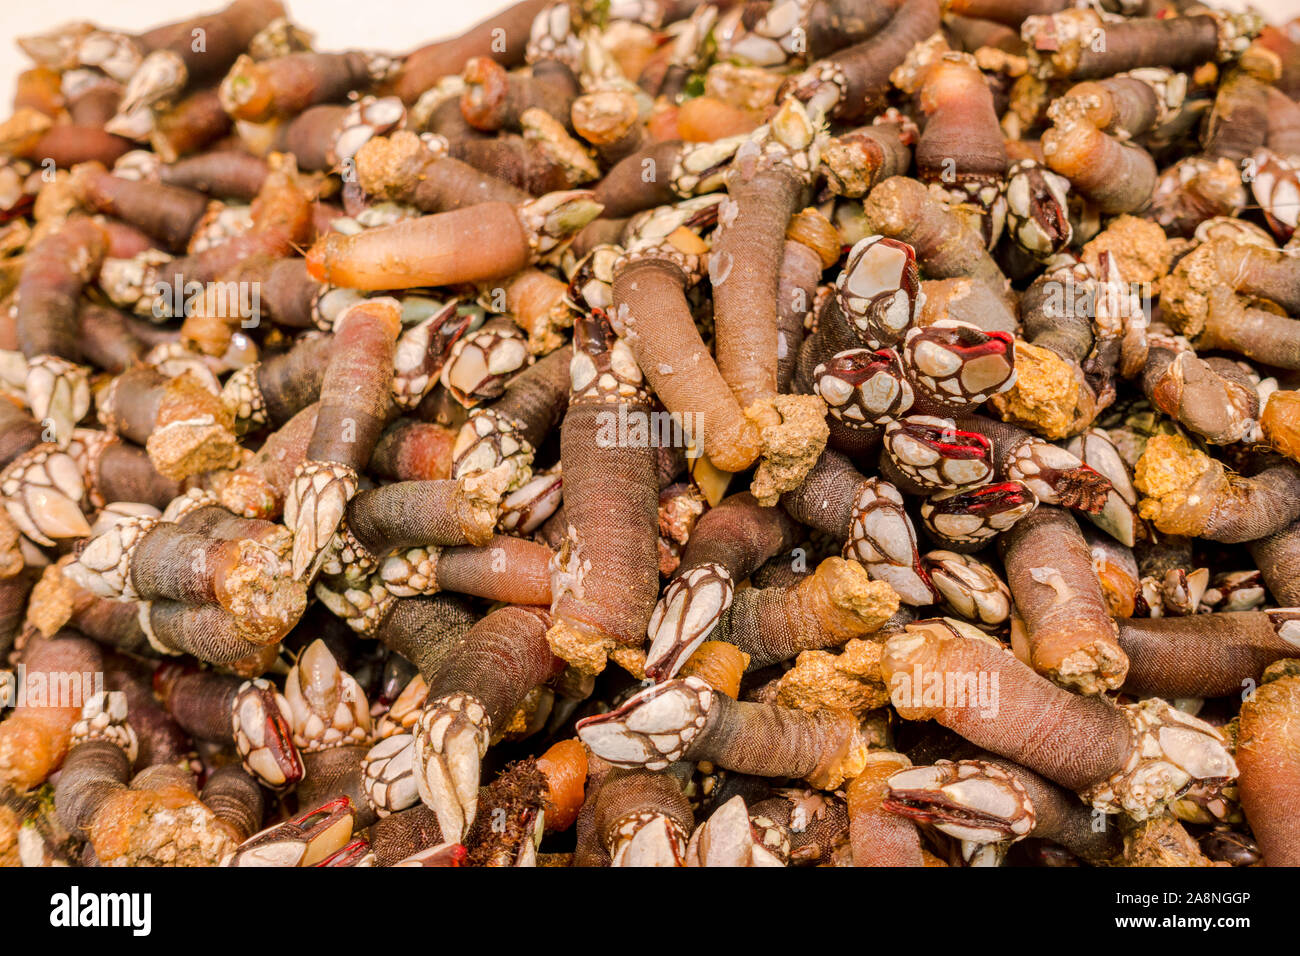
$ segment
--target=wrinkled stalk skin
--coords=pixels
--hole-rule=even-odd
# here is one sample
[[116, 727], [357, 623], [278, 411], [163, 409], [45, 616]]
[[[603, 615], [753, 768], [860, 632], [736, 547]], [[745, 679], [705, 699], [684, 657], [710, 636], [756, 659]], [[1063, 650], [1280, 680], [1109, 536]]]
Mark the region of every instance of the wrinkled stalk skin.
[[441, 77], [459, 73], [465, 61], [474, 56], [490, 56], [509, 67], [521, 63], [533, 18], [546, 6], [547, 0], [523, 0], [502, 12], [477, 23], [459, 36], [422, 47], [407, 55], [394, 85], [394, 92], [408, 103], [412, 103]]
[[845, 792], [848, 807], [850, 838], [853, 850], [854, 866], [901, 866], [918, 867], [924, 865], [919, 834], [914, 823], [907, 818], [884, 809], [882, 802], [889, 792], [887, 781], [893, 774], [910, 766], [910, 761], [900, 754], [880, 753], [873, 756], [862, 773], [851, 782]]
[[1217, 697], [1239, 693], [1251, 685], [1271, 662], [1296, 654], [1297, 646], [1280, 637], [1264, 612], [1246, 611], [1145, 619], [1133, 618], [1118, 622], [1118, 641], [1131, 663], [1122, 689], [1132, 696], [1193, 697]]
[[[149, 52], [165, 50], [180, 56], [191, 80], [208, 80], [218, 78], [228, 69], [239, 54], [243, 52], [256, 34], [276, 19], [285, 16], [285, 9], [278, 0], [236, 0], [232, 4], [217, 12], [157, 27], [141, 35], [140, 43]], [[196, 29], [205, 37], [205, 43], [196, 51], [194, 40]]]
[[336, 461], [360, 470], [364, 467], [386, 423], [390, 401], [389, 386], [392, 374], [392, 354], [395, 340], [400, 330], [400, 319], [395, 309], [380, 305], [373, 307], [362, 305], [350, 311], [335, 332], [332, 352], [322, 380], [318, 418], [312, 439], [307, 448], [307, 458], [316, 461]]
[[519, 0], [458, 35], [399, 51], [321, 50], [278, 0], [222, 0], [226, 7], [133, 34], [81, 20], [17, 41], [30, 60], [0, 135], [0, 705], [8, 681], [20, 696], [0, 713], [0, 865], [629, 866], [1300, 865], [1300, 165], [1300, 20], [1269, 28], [1258, 14], [1164, 0]]
[[841, 760], [849, 756], [856, 741], [857, 723], [848, 713], [826, 710], [808, 713], [774, 705], [740, 702], [715, 693], [705, 727], [683, 755], [688, 759], [712, 761], [731, 770], [763, 776], [816, 777], [833, 772]]
[[897, 657], [887, 653], [882, 660], [882, 672], [894, 688], [896, 679], [919, 668], [921, 674], [985, 674], [997, 677], [999, 689], [997, 718], [987, 720], [976, 706], [954, 706], [952, 702], [916, 707], [895, 697], [895, 705], [906, 719], [932, 719], [964, 736], [967, 740], [1027, 767], [1070, 790], [1080, 790], [1119, 771], [1129, 754], [1129, 727], [1120, 710], [1098, 698], [1073, 695], [1034, 673], [1005, 651], [963, 638], [927, 635]]
[[451, 594], [440, 594], [429, 597], [414, 597], [395, 600], [392, 609], [373, 634], [385, 645], [414, 664], [426, 681], [432, 680], [442, 662], [449, 658], [450, 652], [461, 644], [478, 618], [465, 600]]
[[780, 271], [786, 226], [800, 205], [802, 187], [793, 170], [777, 165], [753, 169], [739, 162], [728, 179], [728, 193], [737, 210], [735, 218], [722, 229], [713, 246], [715, 270], [727, 270], [713, 282], [714, 316], [717, 332], [715, 350], [719, 370], [743, 410], [776, 394], [778, 382], [778, 359]]
[[1294, 523], [1267, 536], [1248, 542], [1247, 547], [1262, 575], [1269, 590], [1283, 606], [1300, 606], [1300, 525]]
[[635, 386], [623, 392], [617, 384], [608, 392], [599, 377], [595, 383], [579, 380], [579, 367], [584, 362], [599, 368], [613, 356], [597, 343], [594, 357], [589, 359], [581, 344], [574, 349], [574, 389], [561, 428], [561, 458], [564, 473], [567, 529], [552, 578], [553, 612], [558, 623], [599, 640], [628, 648], [642, 642], [658, 593], [658, 487], [655, 450], [646, 443], [609, 440], [618, 420], [649, 422], [650, 406], [643, 390]]
[[1090, 550], [1070, 512], [1042, 505], [1014, 525], [1000, 539], [999, 548], [1018, 613], [1025, 624], [1034, 669], [1062, 685], [1086, 693], [1098, 694], [1121, 686], [1128, 667], [1127, 657], [1118, 642], [1093, 566]]
[[613, 293], [616, 311], [626, 305], [627, 338], [649, 383], [669, 411], [700, 420], [705, 453], [717, 467], [730, 471], [743, 470], [757, 458], [761, 448], [757, 427], [744, 414], [700, 337], [684, 295], [685, 275], [672, 262], [648, 258], [627, 264], [616, 274]]
[[75, 218], [45, 239], [26, 257], [17, 292], [17, 314], [16, 319], [19, 347], [28, 358], [50, 355], [75, 361], [81, 357], [78, 339], [78, 300], [84, 287], [96, 273], [106, 251], [105, 237], [101, 228], [90, 218]]
[[1241, 773], [1239, 784], [1242, 804], [1268, 866], [1300, 866], [1300, 807], [1296, 804], [1300, 796], [1300, 678], [1290, 676], [1271, 681], [1258, 688], [1252, 696], [1243, 702], [1236, 755]]
[[929, 278], [967, 277], [983, 282], [1000, 294], [1005, 294], [1007, 280], [1000, 268], [987, 251], [980, 236], [966, 226], [945, 207], [931, 197], [920, 182], [903, 177], [894, 177], [883, 182], [873, 190], [864, 204], [864, 212], [869, 230], [900, 240], [914, 247], [917, 259]]
[[432, 286], [505, 278], [529, 264], [529, 245], [513, 205], [491, 202], [381, 227], [350, 236], [332, 232], [317, 242], [308, 253], [308, 268], [313, 277], [326, 284], [364, 290], [378, 290]]
[[552, 653], [546, 638], [551, 616], [543, 609], [534, 607], [507, 607], [488, 615], [471, 629], [453, 657], [438, 672], [430, 684], [430, 697], [435, 698], [458, 692], [470, 693], [484, 705], [489, 727], [501, 728], [528, 692], [538, 685], [559, 675], [565, 664]]

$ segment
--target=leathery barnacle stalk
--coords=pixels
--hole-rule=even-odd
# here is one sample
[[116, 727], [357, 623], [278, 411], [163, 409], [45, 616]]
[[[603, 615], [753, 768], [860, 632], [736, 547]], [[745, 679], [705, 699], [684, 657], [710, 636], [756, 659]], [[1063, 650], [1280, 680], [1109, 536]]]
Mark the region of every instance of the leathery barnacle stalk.
[[1300, 723], [1300, 680], [1291, 661], [1289, 669], [1279, 666], [1274, 673], [1265, 672], [1265, 681], [1242, 705], [1236, 752], [1241, 772], [1239, 780], [1242, 804], [1268, 866], [1294, 866], [1299, 858], [1300, 842], [1297, 838], [1296, 794], [1300, 770], [1296, 744]]
[[764, 430], [777, 425], [782, 415], [761, 409], [775, 400], [778, 391], [779, 275], [785, 235], [792, 216], [804, 205], [804, 195], [817, 167], [817, 128], [797, 101], [786, 100], [764, 128], [738, 149], [726, 177], [727, 197], [719, 208], [719, 225], [713, 236], [709, 267], [714, 299], [715, 350], [719, 372], [748, 416], [757, 421]]
[[1238, 770], [1218, 730], [1156, 698], [1118, 707], [1099, 698], [1074, 695], [1043, 679], [990, 638], [977, 638], [940, 619], [908, 624], [903, 633], [888, 639], [881, 661], [882, 672], [890, 685], [892, 702], [902, 717], [909, 720], [933, 719], [977, 745], [1014, 761], [1079, 794], [1096, 809], [1109, 813], [1123, 812], [1139, 820], [1157, 814], [1192, 782], [1234, 779]]
[[1019, 521], [1000, 539], [999, 547], [1033, 667], [1040, 673], [1067, 688], [1086, 694], [1101, 694], [1123, 685], [1129, 662], [1117, 639], [1116, 629], [1093, 568], [1091, 553], [1070, 512], [1044, 505]]
[[349, 307], [337, 322], [334, 338], [335, 349], [327, 365], [321, 387], [320, 409], [304, 461], [298, 466], [285, 503], [285, 524], [294, 532], [293, 574], [296, 579], [311, 578], [321, 566], [342, 519], [347, 504], [358, 488], [358, 475], [368, 461], [389, 415], [394, 345], [401, 327], [399, 302], [390, 298], [364, 299]]
[[[40, 784], [63, 762], [72, 741], [73, 728], [81, 716], [82, 704], [78, 701], [49, 700], [44, 694], [24, 700], [0, 724], [0, 783], [21, 793]], [[102, 669], [100, 650], [94, 642], [78, 637], [57, 637], [50, 639], [40, 639], [26, 649], [22, 660], [29, 675], [44, 676], [45, 687], [67, 685], [72, 675], [89, 677]]]
[[[899, 611], [899, 597], [887, 582], [870, 580], [865, 569], [855, 561], [832, 557], [822, 561], [811, 574], [803, 576], [795, 583], [741, 589], [710, 635], [710, 641], [728, 641], [747, 657], [745, 669], [751, 672], [767, 665], [793, 659], [803, 651], [835, 647], [851, 640], [871, 636]], [[695, 673], [689, 658], [687, 670]]]
[[809, 713], [771, 704], [738, 702], [714, 690], [698, 677], [677, 678], [645, 689], [607, 714], [584, 718], [577, 726], [580, 739], [597, 755], [617, 766], [662, 769], [679, 760], [707, 761], [726, 769], [765, 776], [803, 777], [820, 789], [833, 789], [860, 771], [867, 746], [856, 718], [844, 711], [820, 710]]
[[564, 476], [566, 532], [552, 567], [552, 624], [547, 636], [556, 654], [585, 672], [600, 673], [610, 652], [634, 648], [643, 641], [658, 591], [658, 486], [654, 448], [650, 439], [651, 409], [641, 372], [626, 341], [615, 336], [603, 314], [593, 313], [576, 321], [570, 399], [561, 429], [561, 458]]
[[1008, 159], [990, 85], [970, 54], [947, 52], [935, 55], [922, 44], [910, 55], [928, 60], [912, 71], [909, 64], [899, 68], [904, 80], [900, 85], [905, 92], [915, 93], [927, 118], [916, 148], [916, 161], [922, 181], [934, 185], [955, 204], [967, 204], [976, 211], [976, 221], [988, 247], [994, 246], [1001, 235], [1006, 218], [1005, 177]]
[[1256, 474], [1248, 477], [1232, 471], [1179, 435], [1161, 435], [1151, 437], [1134, 469], [1134, 485], [1144, 496], [1139, 505], [1139, 512], [1165, 534], [1195, 536], [1228, 543], [1249, 542], [1278, 532], [1300, 516], [1300, 469], [1288, 459], [1264, 457]]
[[215, 538], [154, 517], [133, 517], [124, 520], [84, 543], [66, 573], [90, 592], [110, 599], [144, 601], [164, 600], [195, 604], [215, 604], [235, 618], [240, 636], [255, 643], [269, 644], [279, 640], [296, 624], [306, 605], [306, 586], [284, 574], [282, 556], [274, 549], [256, 540]]
[[[1216, 238], [1202, 243], [1180, 260], [1162, 286], [1162, 313], [1177, 332], [1187, 336], [1197, 348], [1227, 350], [1261, 363], [1285, 369], [1300, 368], [1300, 332], [1288, 316], [1300, 311], [1300, 260], [1281, 251], [1225, 238]], [[1285, 314], [1261, 307], [1257, 300], [1271, 301], [1285, 310]]]
[[428, 700], [414, 728], [413, 772], [420, 799], [436, 813], [444, 839], [460, 840], [474, 822], [479, 796], [481, 760], [494, 736], [498, 735], [530, 690], [558, 676], [565, 663], [551, 652], [547, 631], [552, 616], [541, 608], [505, 607], [488, 615], [471, 629], [453, 660], [430, 680]]
[[[86, 835], [100, 866], [212, 866], [235, 847], [241, 832], [203, 803], [189, 773], [168, 764], [150, 767], [131, 777], [131, 767], [138, 746], [120, 693], [95, 695], [85, 706], [55, 792], [56, 813], [70, 832]], [[260, 804], [260, 793], [254, 787], [244, 792], [247, 799]]]
[[611, 318], [619, 324], [648, 383], [667, 409], [686, 422], [699, 422], [692, 437], [715, 466], [728, 471], [740, 471], [752, 465], [763, 449], [759, 429], [745, 414], [720, 373], [697, 328], [686, 295], [687, 288], [700, 278], [701, 258], [708, 246], [691, 230], [680, 228], [670, 231], [663, 242], [623, 252], [614, 265]]
[[78, 308], [82, 289], [96, 277], [108, 247], [103, 227], [89, 217], [74, 217], [42, 239], [25, 258], [18, 282], [15, 321], [18, 344], [27, 361], [25, 389], [27, 403], [35, 419], [50, 424], [48, 438], [63, 448], [71, 439], [73, 428], [89, 409], [90, 394], [87, 370], [79, 364], [81, 352], [78, 342]]
[[363, 290], [385, 290], [447, 285], [508, 277], [559, 247], [599, 214], [601, 208], [588, 191], [555, 192], [514, 205], [496, 201], [380, 226], [350, 235], [331, 230], [308, 251], [307, 268], [313, 277], [330, 285]]

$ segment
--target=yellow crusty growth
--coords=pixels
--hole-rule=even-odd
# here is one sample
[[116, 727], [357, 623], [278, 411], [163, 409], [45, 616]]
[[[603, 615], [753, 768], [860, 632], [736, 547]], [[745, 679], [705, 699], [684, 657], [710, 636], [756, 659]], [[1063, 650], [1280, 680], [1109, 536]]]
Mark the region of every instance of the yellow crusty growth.
[[991, 402], [1003, 420], [1022, 425], [1049, 439], [1059, 439], [1073, 434], [1082, 424], [1091, 419], [1093, 401], [1087, 387], [1078, 379], [1074, 366], [1049, 349], [1035, 346], [1017, 338], [1015, 345], [1016, 382], [1011, 389], [992, 398]]
[[1102, 251], [1110, 253], [1124, 280], [1129, 282], [1156, 283], [1168, 273], [1172, 259], [1168, 241], [1162, 228], [1156, 223], [1129, 215], [1122, 215], [1114, 220], [1106, 229], [1083, 247], [1081, 254], [1083, 261], [1093, 267], [1097, 266]]
[[839, 654], [818, 650], [803, 651], [798, 655], [795, 666], [780, 678], [776, 686], [776, 702], [783, 706], [811, 712], [826, 708], [846, 710], [857, 716], [887, 704], [890, 695], [880, 669], [881, 645], [868, 640], [855, 639], [849, 641]]
[[[761, 505], [774, 506], [782, 493], [792, 490], [800, 484], [819, 458], [829, 436], [825, 405], [819, 397], [811, 395], [779, 395], [772, 397], [776, 423], [762, 425], [762, 458], [751, 483], [751, 491]], [[753, 420], [761, 416], [771, 417], [769, 411], [752, 408], [745, 412]]]
[[1199, 450], [1182, 435], [1161, 435], [1150, 437], [1134, 472], [1134, 486], [1145, 495], [1139, 506], [1139, 512], [1142, 517], [1155, 522], [1159, 529], [1168, 533], [1182, 533], [1173, 524], [1184, 509], [1210, 503], [1214, 487], [1226, 481], [1223, 465]]

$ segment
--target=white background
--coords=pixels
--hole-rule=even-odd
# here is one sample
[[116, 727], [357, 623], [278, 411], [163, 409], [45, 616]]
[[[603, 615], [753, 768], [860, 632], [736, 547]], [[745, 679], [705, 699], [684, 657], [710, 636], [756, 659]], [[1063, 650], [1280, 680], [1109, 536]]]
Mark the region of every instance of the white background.
[[[498, 0], [284, 0], [295, 22], [316, 34], [316, 48], [325, 50], [351, 48], [405, 52], [433, 39], [455, 33], [511, 3]], [[16, 36], [42, 32], [69, 20], [82, 19], [130, 32], [134, 32], [225, 6], [224, 0], [0, 0], [0, 114], [7, 114], [12, 100], [14, 75], [30, 64], [12, 42]], [[1300, 0], [1256, 0], [1252, 5], [1279, 22], [1300, 14]], [[1215, 6], [1240, 8], [1244, 4], [1230, 0], [1209, 0]]]

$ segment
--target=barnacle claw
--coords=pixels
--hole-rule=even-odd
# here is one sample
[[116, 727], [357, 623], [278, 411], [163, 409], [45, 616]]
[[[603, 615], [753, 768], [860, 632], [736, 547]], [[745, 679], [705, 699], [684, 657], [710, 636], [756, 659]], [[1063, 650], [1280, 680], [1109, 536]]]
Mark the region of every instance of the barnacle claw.
[[964, 550], [974, 550], [999, 533], [1006, 530], [1038, 506], [1038, 499], [1024, 482], [1013, 481], [987, 485], [971, 489], [961, 489], [939, 492], [921, 503], [920, 514], [924, 525], [937, 539]]
[[521, 369], [535, 361], [528, 351], [525, 337], [512, 323], [495, 320], [471, 334], [458, 338], [451, 347], [439, 373], [439, 380], [457, 401], [467, 408], [501, 395], [508, 380]]
[[362, 762], [362, 784], [371, 803], [380, 817], [414, 806], [421, 801], [414, 773], [415, 735], [402, 732], [382, 739], [369, 750]]
[[364, 692], [355, 679], [339, 667], [332, 653], [323, 640], [318, 639], [305, 649], [287, 676], [285, 683], [285, 697], [291, 720], [293, 743], [304, 752], [314, 752], [340, 746], [363, 743], [368, 739], [371, 725], [370, 713]]
[[1219, 731], [1211, 725], [1178, 710], [1162, 699], [1152, 698], [1121, 707], [1130, 724], [1131, 732], [1130, 756], [1125, 766], [1110, 778], [1081, 791], [1080, 796], [1095, 808], [1107, 813], [1125, 812], [1135, 819], [1142, 820], [1155, 815], [1196, 781], [1215, 782], [1236, 779], [1237, 767]]
[[648, 629], [652, 642], [646, 658], [645, 672], [648, 678], [663, 680], [670, 679], [712, 631], [731, 604], [734, 594], [734, 586], [727, 568], [715, 563], [709, 563], [690, 569], [667, 585], [651, 616]]
[[683, 199], [712, 192], [722, 185], [730, 162], [739, 148], [749, 138], [745, 133], [709, 142], [686, 143], [678, 153], [669, 180], [672, 190]]
[[341, 796], [296, 818], [268, 828], [249, 838], [221, 863], [224, 867], [310, 867], [330, 857], [349, 843], [353, 830], [355, 809], [349, 797]]
[[80, 503], [84, 495], [84, 484], [75, 460], [52, 444], [40, 444], [15, 458], [0, 474], [0, 492], [9, 515], [20, 530], [35, 543], [48, 547], [54, 546], [56, 539], [76, 538], [89, 534], [91, 529], [80, 509]]
[[[743, 797], [738, 794], [716, 809], [708, 819], [698, 827], [692, 835], [686, 851], [686, 865], [693, 867], [777, 867], [786, 865], [785, 860], [779, 853], [760, 842]], [[765, 828], [766, 833], [774, 832]]]
[[25, 385], [27, 402], [34, 418], [50, 426], [47, 430], [55, 444], [62, 448], [70, 442], [76, 425], [87, 413], [90, 403], [90, 390], [86, 368], [65, 359], [50, 355], [41, 355], [29, 360]]
[[365, 837], [355, 837], [341, 848], [322, 860], [312, 865], [316, 867], [371, 867], [375, 865], [375, 857], [371, 849], [370, 843]]
[[284, 510], [285, 523], [293, 533], [292, 572], [295, 579], [312, 578], [326, 558], [326, 553], [343, 518], [348, 502], [357, 491], [359, 479], [355, 470], [347, 465], [335, 462], [307, 461], [298, 467], [286, 498]]
[[1019, 247], [1035, 257], [1044, 258], [1052, 255], [1069, 244], [1073, 234], [1068, 214], [1069, 180], [1031, 159], [1015, 162], [1008, 171], [1005, 192], [1007, 203], [1007, 226], [1011, 237]]
[[706, 682], [695, 676], [665, 682], [643, 690], [609, 713], [585, 718], [576, 725], [579, 738], [598, 756], [619, 767], [644, 767], [651, 770], [659, 770], [682, 758], [705, 726], [712, 704], [712, 690]]
[[1270, 609], [1264, 612], [1273, 626], [1276, 633], [1282, 640], [1300, 649], [1300, 608], [1289, 607]]
[[1007, 461], [1006, 470], [1008, 478], [1024, 482], [1037, 496], [1042, 503], [1080, 510], [1092, 514], [1098, 513], [1104, 508], [1113, 486], [1109, 479], [1081, 461], [1069, 451], [1036, 438], [1030, 438], [1013, 449]]
[[70, 747], [87, 740], [106, 739], [121, 748], [133, 764], [138, 754], [138, 737], [128, 722], [128, 708], [125, 693], [121, 691], [105, 692], [101, 691], [90, 697], [83, 706], [81, 716], [71, 729]]
[[417, 852], [394, 864], [395, 867], [458, 867], [464, 864], [468, 856], [468, 849], [457, 842], [446, 842]]
[[489, 407], [473, 409], [458, 434], [452, 450], [453, 459], [452, 474], [458, 481], [490, 471], [504, 464], [511, 468], [505, 491], [510, 491], [518, 488], [531, 477], [535, 449], [522, 436], [523, 424]]
[[984, 845], [1018, 841], [1032, 832], [1036, 823], [1036, 813], [1031, 800], [1023, 785], [1003, 769], [980, 760], [947, 761], [941, 759], [935, 765], [909, 768], [893, 775], [888, 780], [888, 793], [882, 804], [884, 808], [922, 823], [926, 823], [966, 844]]
[[261, 363], [255, 362], [244, 366], [232, 373], [223, 386], [220, 395], [221, 401], [234, 418], [233, 429], [235, 435], [240, 437], [266, 425], [270, 419], [258, 378]]
[[1131, 547], [1136, 543], [1140, 530], [1137, 513], [1138, 496], [1129, 476], [1129, 471], [1109, 435], [1101, 429], [1090, 429], [1070, 441], [1066, 449], [1080, 458], [1083, 464], [1097, 471], [1112, 483], [1101, 511], [1087, 515], [1090, 521], [1124, 545]]
[[396, 342], [393, 356], [394, 368], [392, 387], [394, 401], [400, 408], [409, 410], [417, 406], [430, 389], [434, 387], [454, 345], [468, 329], [474, 317], [471, 311], [459, 312], [459, 300], [453, 300], [441, 310], [403, 333]]
[[944, 604], [964, 618], [985, 626], [998, 626], [1009, 620], [1012, 604], [1012, 598], [1008, 587], [991, 567], [977, 558], [944, 550], [936, 550], [923, 555], [922, 562]]
[[417, 673], [402, 689], [393, 701], [387, 712], [380, 720], [376, 730], [376, 736], [380, 739], [412, 731], [428, 698], [429, 690], [427, 683], [423, 676]]
[[235, 745], [245, 769], [272, 789], [291, 786], [301, 781], [305, 773], [301, 756], [293, 740], [290, 722], [291, 709], [287, 700], [272, 683], [262, 678], [256, 678], [241, 685], [232, 703], [231, 722]]
[[489, 720], [484, 706], [473, 695], [453, 694], [428, 702], [416, 726], [414, 736], [413, 770], [420, 799], [436, 813], [443, 837], [458, 842], [470, 828], [476, 814], [482, 760], [490, 740]]
[[874, 580], [883, 580], [892, 586], [905, 603], [917, 606], [933, 603], [936, 594], [920, 561], [914, 528], [904, 509], [902, 496], [894, 486], [885, 481], [872, 478], [860, 486], [854, 510], [849, 541], [844, 546], [845, 557], [860, 561]]
[[608, 849], [613, 867], [679, 867], [684, 865], [687, 842], [687, 835], [677, 822], [664, 814], [651, 811], [641, 811], [627, 816], [615, 822], [609, 840]]
[[530, 247], [537, 256], [545, 255], [570, 238], [598, 216], [603, 208], [602, 204], [595, 201], [593, 191], [576, 189], [565, 191], [557, 191], [523, 202], [518, 208], [520, 220], [526, 231]]
[[982, 404], [993, 396], [1011, 388], [1016, 382], [1015, 357], [1015, 340], [1009, 333], [997, 331], [987, 332], [969, 323], [950, 319], [942, 319], [923, 328], [913, 328], [908, 331], [904, 342], [903, 359], [919, 389], [932, 401], [949, 407], [962, 408]]
[[[395, 590], [384, 581], [371, 579], [353, 587], [343, 582], [327, 582], [319, 579], [314, 586], [314, 593], [329, 610], [351, 628], [361, 634], [370, 635], [386, 616], [395, 598]], [[411, 594], [433, 592], [411, 590]]]
[[497, 528], [507, 533], [525, 535], [532, 533], [554, 514], [562, 500], [562, 476], [561, 467], [558, 463], [545, 471], [536, 474], [501, 499]]
[[905, 373], [899, 357], [892, 349], [851, 349], [837, 353], [828, 361], [817, 366], [814, 372], [813, 392], [826, 403], [829, 414], [848, 428], [868, 429], [885, 424], [908, 411], [914, 403], [914, 393]]
[[908, 415], [887, 425], [884, 434], [884, 447], [889, 463], [901, 478], [925, 490], [954, 489], [982, 485], [993, 475], [992, 444], [982, 433], [958, 431], [952, 419], [926, 415]]
[[864, 344], [873, 349], [902, 344], [923, 298], [914, 249], [907, 243], [873, 234], [861, 240], [849, 251], [845, 266], [834, 284], [834, 295], [841, 311]]

